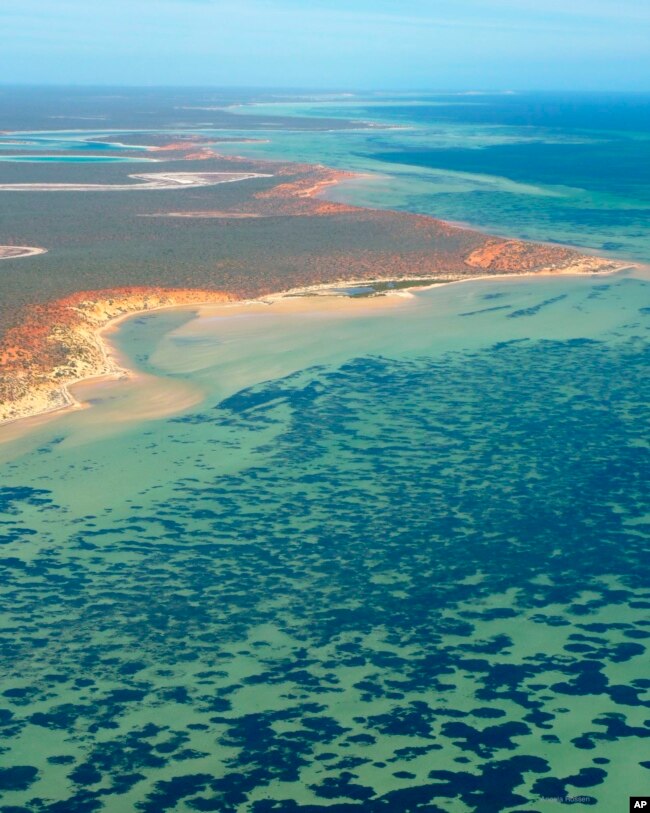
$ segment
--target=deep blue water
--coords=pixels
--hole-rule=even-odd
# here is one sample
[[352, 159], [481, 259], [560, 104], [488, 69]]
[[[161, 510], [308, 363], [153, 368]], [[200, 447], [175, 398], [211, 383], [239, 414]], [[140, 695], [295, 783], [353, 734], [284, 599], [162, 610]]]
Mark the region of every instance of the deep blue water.
[[[631, 133], [645, 132], [650, 134], [650, 93], [537, 93], [489, 94], [414, 94], [413, 98], [421, 102], [415, 117], [423, 121], [444, 121], [454, 123], [550, 128], [564, 132], [596, 131], [623, 131]], [[382, 111], [392, 118], [404, 118], [403, 108], [397, 105], [384, 107]], [[395, 101], [402, 101], [404, 97], [396, 96]], [[432, 106], [427, 106], [427, 101], [435, 102]]]
[[650, 94], [538, 94], [446, 94], [388, 96], [379, 94], [329, 102], [252, 106], [243, 112], [338, 117], [382, 124], [385, 128], [339, 133], [269, 134], [269, 145], [238, 145], [232, 151], [317, 161], [382, 177], [346, 192], [343, 187], [333, 193], [346, 202], [412, 211], [463, 222], [509, 236], [566, 243], [650, 263]]

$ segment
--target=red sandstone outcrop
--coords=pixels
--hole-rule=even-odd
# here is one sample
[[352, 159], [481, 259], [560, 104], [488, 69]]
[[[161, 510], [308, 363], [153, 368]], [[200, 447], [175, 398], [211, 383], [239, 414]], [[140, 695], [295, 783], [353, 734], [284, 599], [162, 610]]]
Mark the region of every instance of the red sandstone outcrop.
[[118, 373], [120, 368], [106, 355], [98, 332], [113, 320], [131, 313], [175, 306], [232, 301], [236, 297], [219, 291], [153, 288], [122, 288], [78, 293], [44, 305], [34, 305], [27, 309], [23, 323], [5, 333], [0, 351], [0, 423], [66, 406], [70, 401], [66, 386], [81, 379]]
[[471, 253], [465, 260], [466, 264], [473, 268], [505, 273], [516, 271], [520, 273], [537, 269], [542, 265], [550, 268], [559, 267], [576, 258], [577, 253], [570, 249], [557, 246], [546, 246], [542, 244], [533, 244], [515, 240], [487, 239], [485, 244]]

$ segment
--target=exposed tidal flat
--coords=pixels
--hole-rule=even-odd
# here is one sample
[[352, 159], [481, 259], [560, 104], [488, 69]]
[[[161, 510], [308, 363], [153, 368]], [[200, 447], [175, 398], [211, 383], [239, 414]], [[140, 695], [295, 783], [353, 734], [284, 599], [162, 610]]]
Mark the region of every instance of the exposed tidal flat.
[[46, 249], [32, 246], [20, 246], [12, 245], [10, 246], [0, 245], [0, 259], [17, 259], [23, 257], [31, 257], [46, 253]]
[[[343, 811], [541, 811], [557, 807], [550, 799], [570, 797], [609, 813], [647, 783], [648, 699], [647, 479], [650, 468], [642, 428], [648, 417], [647, 334], [650, 280], [639, 270], [605, 277], [521, 278], [474, 281], [372, 298], [304, 297], [152, 313], [124, 320], [109, 341], [141, 384], [86, 385], [91, 408], [63, 415], [0, 447], [3, 456], [1, 553], [4, 619], [0, 773], [2, 804], [9, 811]], [[153, 407], [156, 386], [172, 401], [181, 388], [196, 399], [164, 414], [136, 412], [137, 398]]]
[[256, 173], [210, 172], [162, 172], [160, 173], [136, 174], [127, 176], [134, 180], [123, 184], [63, 183], [26, 183], [0, 184], [0, 191], [44, 192], [55, 191], [82, 192], [99, 191], [164, 190], [180, 188], [190, 188], [242, 181], [254, 178], [270, 176]]
[[155, 162], [156, 159], [141, 157], [111, 156], [80, 156], [38, 155], [4, 155], [0, 157], [0, 161], [6, 162], [41, 163], [99, 163], [106, 162], [110, 163], [139, 162]]

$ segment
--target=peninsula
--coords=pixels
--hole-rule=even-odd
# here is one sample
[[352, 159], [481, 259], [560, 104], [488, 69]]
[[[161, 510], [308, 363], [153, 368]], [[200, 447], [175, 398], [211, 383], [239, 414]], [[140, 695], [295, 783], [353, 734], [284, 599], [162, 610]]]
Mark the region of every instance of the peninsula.
[[[53, 180], [0, 184], [0, 195], [14, 195], [12, 211], [18, 221], [23, 199], [35, 214], [31, 222], [41, 222], [37, 236], [48, 248], [1, 247], [0, 258], [17, 261], [15, 267], [4, 264], [0, 284], [7, 292], [0, 307], [0, 422], [8, 422], [69, 405], [68, 385], [83, 379], [117, 372], [101, 345], [100, 330], [114, 318], [155, 308], [249, 299], [300, 287], [364, 280], [454, 281], [489, 275], [602, 273], [616, 270], [621, 264], [560, 246], [499, 238], [422, 215], [349, 206], [325, 199], [325, 190], [356, 176], [317, 165], [266, 162], [221, 155], [195, 139], [152, 146], [169, 164], [165, 172], [124, 176], [124, 166], [102, 167], [105, 178], [101, 183]], [[22, 219], [21, 237], [34, 232]], [[70, 228], [69, 212], [75, 213], [75, 228]]]

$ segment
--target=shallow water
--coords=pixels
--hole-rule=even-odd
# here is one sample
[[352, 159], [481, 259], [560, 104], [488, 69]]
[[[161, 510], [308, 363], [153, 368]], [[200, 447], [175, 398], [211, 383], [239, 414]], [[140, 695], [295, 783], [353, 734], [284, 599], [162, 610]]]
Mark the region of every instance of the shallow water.
[[[512, 237], [575, 245], [618, 258], [650, 263], [650, 233], [647, 227], [650, 209], [650, 95], [574, 93], [482, 94], [331, 94], [316, 98], [230, 107], [240, 115], [242, 129], [211, 129], [200, 124], [148, 130], [174, 139], [192, 134], [204, 136], [217, 152], [274, 160], [310, 162], [362, 173], [363, 177], [327, 190], [328, 197], [343, 203], [427, 214]], [[125, 147], [119, 140], [130, 132], [147, 133], [136, 127], [131, 129], [23, 131], [0, 136], [0, 148], [36, 153], [40, 150], [68, 152], [92, 151], [92, 160], [118, 156], [121, 150], [147, 150], [143, 145]], [[291, 116], [355, 120], [364, 126], [353, 130], [290, 129]], [[246, 129], [247, 114], [268, 115], [268, 128]], [[224, 137], [249, 141], [224, 142]]]
[[392, 95], [376, 94], [234, 107], [245, 124], [247, 114], [291, 115], [350, 119], [382, 125], [370, 130], [335, 132], [256, 132], [266, 143], [218, 144], [219, 151], [279, 159], [308, 161], [365, 173], [366, 178], [328, 191], [328, 196], [344, 203], [417, 212], [459, 222], [507, 236], [571, 244], [622, 257], [650, 262], [650, 238], [647, 227], [650, 193], [650, 94], [423, 94]]
[[[52, 151], [87, 150], [95, 152], [105, 152], [120, 151], [126, 149], [130, 151], [147, 151], [149, 147], [142, 145], [124, 145], [119, 140], [119, 136], [141, 131], [137, 130], [118, 130], [114, 129], [106, 130], [80, 129], [82, 130], [51, 130], [27, 131], [16, 131], [5, 134], [0, 134], [0, 148], [9, 148], [13, 150], [26, 151], [43, 150]], [[115, 141], [99, 140], [114, 137]]]
[[93, 408], [59, 416], [0, 448], [5, 462], [1, 489], [3, 610], [0, 783], [4, 811], [321, 811], [542, 811], [555, 808], [551, 799], [572, 797], [610, 813], [647, 787], [649, 593], [647, 588], [648, 452], [641, 430], [648, 418], [647, 333], [650, 281], [630, 273], [607, 277], [476, 281], [380, 299], [295, 299], [267, 305], [162, 312], [124, 322], [114, 342], [142, 378], [83, 389]]

